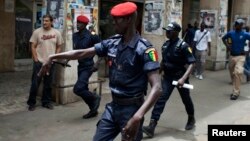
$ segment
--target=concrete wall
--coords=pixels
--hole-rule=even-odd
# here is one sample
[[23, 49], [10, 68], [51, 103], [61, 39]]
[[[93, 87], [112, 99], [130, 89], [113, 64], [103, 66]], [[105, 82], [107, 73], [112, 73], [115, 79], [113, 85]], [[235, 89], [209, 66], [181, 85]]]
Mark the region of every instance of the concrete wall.
[[221, 36], [223, 36], [226, 32], [226, 28], [225, 30], [222, 34], [221, 31], [221, 27], [227, 26], [227, 15], [224, 14], [228, 12], [224, 12], [223, 14], [223, 9], [228, 9], [227, 4], [228, 3], [227, 0], [201, 0], [200, 3], [200, 10], [209, 10], [214, 12], [215, 14], [215, 21], [214, 28], [209, 28], [208, 30], [210, 31], [212, 40], [211, 45], [211, 56], [208, 56], [207, 59], [206, 68], [210, 70], [216, 70], [225, 69], [226, 54], [226, 50], [221, 40]]
[[[53, 90], [53, 95], [58, 94], [59, 102], [61, 104], [66, 104], [74, 102], [81, 100], [81, 98], [73, 93], [73, 87], [77, 80], [77, 69], [78, 61], [76, 60], [72, 60], [68, 63], [72, 66], [70, 67], [64, 68], [60, 66], [57, 66], [55, 79], [54, 84], [56, 85]], [[63, 33], [63, 35], [65, 43], [63, 47], [63, 51], [67, 51], [72, 50], [73, 42], [72, 38], [72, 34], [68, 31], [69, 29], [67, 23], [66, 25], [66, 21], [64, 21], [65, 23], [65, 27]], [[89, 84], [89, 90], [92, 91], [97, 90], [97, 94], [100, 90], [98, 88], [98, 84], [96, 83], [92, 83], [94, 84]], [[89, 82], [98, 80], [97, 73], [93, 73], [89, 80]], [[65, 0], [65, 6], [67, 3], [67, 1]], [[65, 18], [63, 19], [66, 19], [66, 13], [63, 14], [65, 14]]]
[[[164, 27], [171, 22], [174, 21], [178, 22], [181, 26], [182, 24], [182, 1], [176, 3], [176, 1], [169, 1], [161, 0], [165, 2], [165, 11], [164, 11], [162, 16], [163, 24], [160, 28]], [[145, 33], [143, 28], [144, 26], [145, 11], [144, 10], [142, 25], [142, 36], [151, 42], [156, 49], [157, 49], [159, 57], [159, 59], [160, 61], [162, 57], [161, 52], [161, 48], [163, 44], [167, 39], [165, 35], [165, 31], [164, 30], [162, 35], [151, 34]], [[177, 13], [181, 15], [179, 17], [174, 15], [172, 15], [172, 13]], [[181, 37], [181, 33], [180, 31], [180, 35]]]
[[[250, 25], [250, 10], [249, 6], [250, 2], [249, 0], [233, 0], [232, 14], [231, 23], [232, 23], [233, 23], [236, 17], [236, 15], [237, 15], [242, 18], [246, 18], [247, 19], [246, 24], [246, 25]], [[232, 25], [234, 24], [232, 24], [230, 24]]]
[[5, 3], [3, 3], [7, 0], [0, 0], [0, 40], [1, 40], [0, 45], [0, 59], [1, 57], [0, 66], [0, 72], [13, 71], [14, 71], [14, 62], [15, 36], [15, 13], [14, 11], [6, 12]]

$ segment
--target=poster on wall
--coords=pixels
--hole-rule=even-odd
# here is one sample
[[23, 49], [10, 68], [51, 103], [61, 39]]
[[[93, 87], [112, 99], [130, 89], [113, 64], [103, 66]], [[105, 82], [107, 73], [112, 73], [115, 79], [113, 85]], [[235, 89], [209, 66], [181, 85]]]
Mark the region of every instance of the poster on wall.
[[155, 0], [153, 1], [149, 0], [151, 1], [146, 1], [145, 4], [144, 21], [144, 33], [147, 34], [163, 35], [163, 31], [162, 29], [163, 25], [163, 21], [164, 5], [164, 0]]
[[75, 3], [83, 5], [83, 0], [67, 0], [69, 4], [70, 3]]
[[219, 37], [222, 37], [225, 33], [226, 35], [227, 29], [227, 22], [228, 18], [227, 14], [228, 4], [228, 0], [221, 0], [220, 3], [220, 11], [221, 9], [220, 14], [220, 16], [218, 20], [219, 20], [219, 30], [218, 28], [219, 32], [217, 33], [219, 33]]
[[206, 25], [208, 30], [209, 30], [211, 31], [209, 32], [214, 31], [216, 22], [217, 12], [216, 10], [201, 10], [200, 15], [200, 22], [204, 22]]
[[51, 15], [53, 18], [53, 24], [54, 28], [55, 28], [61, 31], [61, 32], [63, 31], [64, 15], [64, 1], [62, 0], [48, 0], [47, 3], [47, 13]]
[[14, 0], [5, 0], [5, 6], [4, 4], [5, 8], [5, 12], [13, 13], [14, 11]]
[[182, 21], [182, 1], [178, 0], [168, 0], [170, 1], [165, 1], [167, 2], [166, 5], [167, 12], [166, 13], [166, 25], [170, 23], [171, 22], [176, 22], [181, 25]]

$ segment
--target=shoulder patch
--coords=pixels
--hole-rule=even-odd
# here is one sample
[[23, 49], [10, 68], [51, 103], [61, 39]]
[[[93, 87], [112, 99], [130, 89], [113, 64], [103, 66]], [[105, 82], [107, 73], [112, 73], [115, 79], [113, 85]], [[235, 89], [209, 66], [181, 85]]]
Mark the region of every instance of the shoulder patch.
[[190, 47], [188, 47], [188, 51], [192, 54], [192, 48]]
[[148, 56], [151, 61], [158, 61], [158, 54], [156, 50], [154, 49], [156, 48], [148, 48], [145, 52]]
[[110, 39], [117, 39], [122, 37], [122, 35], [118, 34], [115, 35], [110, 37]]

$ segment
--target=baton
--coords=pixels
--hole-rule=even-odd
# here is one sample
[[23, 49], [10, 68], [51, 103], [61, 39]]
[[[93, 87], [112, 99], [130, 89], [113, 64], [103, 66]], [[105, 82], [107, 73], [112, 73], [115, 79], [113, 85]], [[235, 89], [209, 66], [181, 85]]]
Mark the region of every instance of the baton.
[[[194, 88], [193, 85], [184, 83], [183, 88], [192, 89]], [[172, 85], [177, 85], [179, 83], [176, 81], [174, 81], [173, 80]]]
[[52, 61], [53, 63], [58, 64], [64, 67], [71, 67], [71, 65], [70, 65], [66, 62], [64, 63], [56, 61]]

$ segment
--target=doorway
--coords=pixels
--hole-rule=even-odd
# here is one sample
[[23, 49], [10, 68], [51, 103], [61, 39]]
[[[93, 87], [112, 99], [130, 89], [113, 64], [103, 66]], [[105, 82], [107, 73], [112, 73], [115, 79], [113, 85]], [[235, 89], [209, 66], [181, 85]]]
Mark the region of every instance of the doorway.
[[16, 27], [15, 34], [16, 35], [15, 39], [15, 59], [22, 59], [31, 58], [31, 53], [29, 45], [29, 39], [32, 34], [33, 13], [32, 6], [33, 8], [33, 4], [29, 1], [31, 0], [16, 0], [16, 25], [15, 23]]
[[199, 24], [200, 14], [200, 0], [183, 0], [183, 11], [182, 26], [184, 30], [182, 30], [183, 34], [182, 34], [183, 36], [186, 28], [187, 30], [188, 24], [191, 24], [193, 26], [195, 22], [198, 22]]

